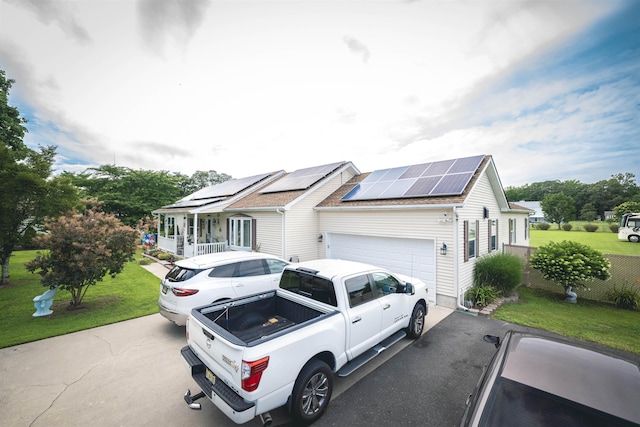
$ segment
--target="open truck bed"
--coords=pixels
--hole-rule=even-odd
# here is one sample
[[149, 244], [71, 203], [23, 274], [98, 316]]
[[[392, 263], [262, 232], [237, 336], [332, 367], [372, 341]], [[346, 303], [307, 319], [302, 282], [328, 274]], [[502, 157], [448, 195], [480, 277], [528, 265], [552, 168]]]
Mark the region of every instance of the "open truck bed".
[[335, 311], [322, 311], [293, 300], [293, 297], [283, 295], [281, 290], [268, 292], [234, 300], [229, 303], [222, 303], [194, 309], [194, 315], [201, 322], [222, 335], [231, 343], [247, 346], [252, 346], [271, 338], [281, 335], [285, 331], [330, 315], [339, 313]]

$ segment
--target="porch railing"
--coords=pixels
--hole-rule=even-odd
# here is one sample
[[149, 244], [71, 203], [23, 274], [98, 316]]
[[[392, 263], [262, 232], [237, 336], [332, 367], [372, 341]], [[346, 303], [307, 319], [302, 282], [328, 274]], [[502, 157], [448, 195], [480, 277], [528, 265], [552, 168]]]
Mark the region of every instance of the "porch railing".
[[196, 245], [196, 255], [201, 255], [215, 253], [228, 251], [228, 246], [226, 242], [217, 242], [215, 243], [201, 243]]

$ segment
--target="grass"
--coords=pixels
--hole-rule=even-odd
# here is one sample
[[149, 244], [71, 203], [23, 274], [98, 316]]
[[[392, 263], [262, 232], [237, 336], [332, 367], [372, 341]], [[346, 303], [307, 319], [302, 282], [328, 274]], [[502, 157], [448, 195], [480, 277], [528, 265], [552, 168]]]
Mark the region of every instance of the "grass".
[[605, 254], [620, 254], [625, 255], [640, 256], [640, 244], [618, 240], [617, 234], [607, 231], [587, 232], [583, 230], [573, 231], [575, 230], [567, 231], [554, 229], [552, 225], [552, 228], [548, 230], [538, 230], [534, 229], [530, 230], [530, 245], [533, 247], [538, 247], [553, 241], [558, 242], [565, 240], [575, 241], [589, 246]]
[[563, 301], [563, 296], [538, 289], [518, 287], [519, 302], [512, 304], [504, 304], [496, 310], [492, 317], [508, 322], [546, 330], [565, 336], [572, 337], [635, 353], [640, 354], [640, 311], [636, 311], [617, 309], [611, 305], [581, 299], [578, 304], [568, 304]]
[[13, 253], [10, 263], [10, 284], [0, 289], [0, 348], [74, 332], [152, 314], [158, 312], [157, 304], [159, 284], [159, 279], [139, 265], [140, 255], [133, 261], [126, 265], [124, 271], [113, 279], [109, 276], [88, 290], [81, 308], [69, 311], [70, 292], [61, 290], [56, 293], [52, 307], [53, 314], [41, 317], [32, 317], [34, 311], [33, 298], [47, 290], [40, 283], [40, 275], [29, 273], [23, 265], [35, 257], [36, 251], [19, 251]]

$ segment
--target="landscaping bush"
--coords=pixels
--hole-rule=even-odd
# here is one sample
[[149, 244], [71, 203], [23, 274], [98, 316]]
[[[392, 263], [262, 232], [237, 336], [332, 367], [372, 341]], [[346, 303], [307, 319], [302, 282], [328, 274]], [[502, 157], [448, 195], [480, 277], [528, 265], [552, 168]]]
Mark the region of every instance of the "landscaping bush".
[[548, 230], [550, 228], [550, 224], [546, 223], [542, 222], [544, 223], [538, 223], [536, 226], [537, 229], [540, 230]]
[[173, 258], [173, 255], [169, 253], [165, 252], [159, 252], [156, 257], [160, 260], [169, 260]]
[[619, 288], [614, 287], [607, 292], [606, 296], [607, 300], [612, 302], [616, 307], [626, 309], [636, 309], [640, 304], [640, 294], [637, 290], [633, 288], [629, 288], [623, 285]]
[[619, 224], [611, 224], [609, 227], [610, 231], [617, 234], [619, 230]]
[[568, 223], [564, 223], [563, 225], [562, 223], [562, 229], [565, 231], [571, 231], [572, 227], [573, 227], [572, 224]]
[[486, 306], [495, 300], [499, 297], [499, 291], [492, 286], [473, 285], [465, 294], [465, 300], [469, 300], [472, 301], [473, 305], [478, 307], [482, 307]]
[[598, 226], [594, 224], [586, 224], [582, 227], [584, 227], [585, 231], [590, 232], [595, 232], [598, 228]]
[[522, 263], [521, 258], [513, 254], [499, 253], [501, 254], [488, 255], [478, 259], [474, 267], [473, 278], [473, 284], [480, 286], [490, 286], [494, 288], [503, 295], [508, 295], [517, 286], [522, 283]]

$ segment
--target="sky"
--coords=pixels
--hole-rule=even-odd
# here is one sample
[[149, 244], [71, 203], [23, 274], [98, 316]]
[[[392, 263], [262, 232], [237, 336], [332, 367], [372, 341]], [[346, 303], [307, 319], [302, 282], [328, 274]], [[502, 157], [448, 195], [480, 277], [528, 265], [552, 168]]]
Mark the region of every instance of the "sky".
[[406, 1], [392, 0], [224, 0], [0, 0], [0, 68], [14, 81], [9, 100], [28, 121], [25, 141], [30, 147], [57, 145], [56, 171], [79, 172], [108, 163], [135, 169], [172, 171], [190, 176], [196, 171], [212, 170], [239, 178], [280, 170], [288, 171], [349, 160], [362, 172], [483, 154], [492, 155], [504, 188], [548, 180], [575, 180], [590, 184], [627, 171], [640, 177], [640, 1], [628, 0], [418, 0]]

